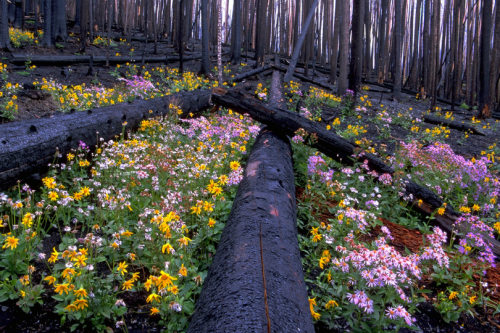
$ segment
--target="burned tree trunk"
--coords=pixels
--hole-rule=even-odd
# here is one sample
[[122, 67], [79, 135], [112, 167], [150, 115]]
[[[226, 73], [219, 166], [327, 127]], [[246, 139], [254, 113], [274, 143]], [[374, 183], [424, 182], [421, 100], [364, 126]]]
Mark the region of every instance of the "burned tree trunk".
[[474, 134], [475, 134], [483, 136], [487, 135], [485, 134], [479, 130], [472, 126], [458, 121], [452, 121], [432, 116], [424, 115], [423, 120], [424, 122], [432, 124], [443, 125], [447, 126], [450, 128], [459, 130], [464, 131], [469, 131]]
[[241, 58], [242, 34], [241, 6], [241, 0], [234, 0], [234, 10], [233, 12], [234, 18], [232, 22], [232, 38], [233, 42], [231, 46], [232, 50], [231, 51], [231, 60], [233, 64], [238, 64]]
[[[291, 136], [301, 128], [315, 138], [310, 145], [333, 159], [352, 166], [356, 162], [367, 163], [368, 167], [379, 174], [394, 174], [394, 170], [374, 155], [367, 153], [360, 155], [356, 158], [351, 157], [361, 150], [358, 146], [328, 130], [322, 125], [309, 120], [295, 113], [268, 106], [252, 96], [241, 91], [233, 90], [226, 90], [217, 88], [212, 95], [213, 102], [232, 109], [236, 112], [249, 115], [254, 119], [266, 125], [278, 132]], [[411, 196], [414, 203], [414, 208], [426, 214], [434, 212], [437, 208], [442, 207], [444, 202], [437, 195], [427, 188], [416, 183], [404, 177], [405, 196]], [[460, 214], [454, 211], [452, 206], [447, 205], [444, 215], [434, 215], [435, 223], [451, 234], [454, 227], [454, 223]], [[500, 255], [500, 242], [483, 235], [493, 247], [493, 251], [496, 255]], [[419, 206], [417, 202], [420, 198], [426, 203]]]
[[15, 11], [15, 15], [14, 26], [16, 28], [21, 29], [23, 26], [24, 17], [22, 7], [22, 0], [14, 0]]
[[[290, 81], [295, 70], [296, 63], [297, 64], [301, 49], [307, 34], [311, 22], [318, 4], [319, 0], [315, 0], [310, 9], [307, 17], [303, 25], [301, 34], [296, 45], [295, 46], [292, 58], [284, 79], [287, 83]], [[306, 60], [306, 64], [307, 62], [309, 60]]]
[[272, 68], [272, 65], [265, 65], [265, 66], [257, 68], [253, 70], [240, 74], [236, 76], [232, 79], [232, 82], [238, 82], [243, 80], [254, 75], [256, 75]]
[[[252, 149], [227, 222], [191, 321], [187, 332], [314, 332], [297, 240], [295, 187], [291, 145], [287, 137], [264, 128], [258, 136]], [[270, 103], [276, 107], [285, 107], [283, 94], [274, 92], [282, 87], [280, 75], [275, 70], [271, 81]]]
[[0, 125], [0, 190], [15, 185], [19, 181], [37, 181], [47, 169], [47, 164], [53, 160], [56, 152], [65, 155], [72, 149], [77, 147], [81, 140], [91, 147], [96, 144], [97, 136], [95, 132], [99, 132], [99, 137], [110, 140], [121, 133], [124, 127], [122, 123], [127, 122], [126, 129], [137, 128], [142, 120], [152, 116], [166, 115], [169, 111], [169, 104], [174, 103], [182, 109], [184, 115], [201, 111], [209, 107], [210, 90], [178, 93], [162, 98], [156, 98], [148, 100], [136, 100], [130, 103], [124, 103], [91, 110], [66, 114], [58, 114], [51, 118], [36, 119], [10, 123]]
[[7, 0], [0, 0], [0, 49], [10, 50], [11, 48], [11, 44], [9, 35], [8, 12], [8, 5]]
[[[63, 65], [68, 65], [82, 63], [88, 63], [91, 56], [78, 56], [74, 55], [62, 56], [29, 56], [22, 54], [13, 54], [12, 56], [11, 63], [18, 65], [22, 65], [27, 61], [31, 61], [31, 63], [40, 66], [46, 65], [50, 66]], [[109, 58], [106, 56], [94, 56], [93, 61], [96, 63], [106, 63], [109, 59], [109, 64], [123, 64], [129, 62], [134, 62], [139, 63], [143, 61], [146, 63], [161, 63], [165, 62], [165, 56], [154, 56], [150, 57], [136, 56], [110, 56]], [[183, 59], [184, 61], [200, 59], [202, 55], [194, 55], [190, 56], [185, 56]], [[179, 61], [181, 57], [175, 56], [167, 57], [169, 62]], [[215, 57], [215, 54], [210, 55]]]
[[347, 76], [348, 72], [348, 64], [349, 42], [349, 19], [350, 5], [348, 1], [341, 1], [341, 16], [340, 39], [340, 52], [339, 63], [340, 67], [338, 83], [337, 94], [339, 95], [343, 95], [346, 93], [348, 86], [348, 80]]
[[201, 16], [202, 14], [201, 22], [202, 28], [201, 26], [202, 32], [202, 48], [201, 65], [199, 75], [203, 75], [206, 76], [210, 75], [210, 69], [209, 46], [209, 17], [208, 4], [208, 0], [201, 0]]
[[491, 118], [490, 83], [489, 81], [490, 77], [490, 47], [491, 41], [492, 19], [492, 0], [484, 0], [482, 14], [481, 34], [480, 41], [480, 51], [481, 57], [479, 60], [480, 64], [479, 75], [479, 117], [483, 119]]

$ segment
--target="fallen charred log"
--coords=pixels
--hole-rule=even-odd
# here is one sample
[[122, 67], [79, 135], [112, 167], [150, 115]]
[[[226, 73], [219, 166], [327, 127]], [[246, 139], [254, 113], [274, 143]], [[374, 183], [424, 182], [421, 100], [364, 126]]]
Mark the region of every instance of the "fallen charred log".
[[[239, 186], [228, 221], [224, 230], [190, 324], [188, 332], [314, 332], [302, 268], [297, 238], [295, 187], [291, 146], [288, 138], [264, 128], [257, 138], [250, 155], [243, 179]], [[271, 105], [280, 106], [286, 105], [283, 98], [281, 76], [276, 70], [272, 77], [269, 101]]]
[[0, 190], [13, 186], [19, 181], [37, 181], [48, 169], [47, 165], [52, 162], [56, 153], [64, 155], [78, 147], [80, 140], [91, 146], [96, 145], [98, 137], [107, 141], [122, 133], [123, 130], [137, 128], [143, 119], [168, 114], [170, 102], [182, 108], [182, 116], [208, 109], [210, 102], [210, 91], [206, 91], [182, 92], [165, 97], [146, 100], [139, 100], [91, 110], [66, 114], [57, 114], [51, 118], [44, 118], [8, 123], [0, 125]]
[[424, 114], [423, 121], [427, 123], [441, 125], [445, 125], [449, 127], [450, 128], [459, 130], [464, 131], [469, 131], [474, 134], [485, 136], [487, 134], [485, 134], [474, 127], [470, 125], [461, 122], [449, 120], [433, 116], [425, 115]]
[[[307, 82], [313, 84], [329, 91], [332, 91], [334, 87], [330, 85], [324, 83], [318, 82], [307, 77], [298, 73], [294, 72], [293, 75], [293, 76], [298, 78], [305, 82]], [[286, 73], [287, 69], [279, 66], [273, 65], [272, 68]]]
[[[87, 55], [55, 56], [30, 56], [15, 54], [13, 54], [10, 62], [16, 65], [23, 65], [30, 60], [32, 64], [39, 66], [62, 66], [78, 64], [88, 64], [92, 56]], [[180, 56], [149, 56], [145, 57], [141, 56], [109, 56], [109, 64], [142, 63], [157, 63], [174, 62], [180, 60]], [[93, 56], [93, 64], [105, 64], [108, 59], [108, 56]], [[195, 55], [187, 56], [183, 57], [183, 61], [187, 61], [201, 59], [201, 54], [197, 54]], [[215, 54], [211, 54], [210, 56], [215, 56]]]
[[[392, 90], [394, 86], [393, 84], [385, 83], [382, 84], [364, 79], [362, 79], [362, 82], [371, 85], [378, 86], [384, 88], [390, 89]], [[421, 94], [419, 92], [409, 89], [405, 88], [402, 88], [401, 91], [402, 92], [406, 94], [415, 95]], [[451, 105], [454, 103], [451, 101], [443, 98], [437, 97], [436, 100], [441, 103], [444, 104]], [[458, 101], [453, 104], [460, 107], [461, 105]]]
[[270, 65], [267, 65], [260, 67], [250, 71], [240, 74], [236, 76], [232, 79], [232, 82], [238, 82], [243, 80], [247, 78], [265, 71], [271, 69], [272, 66]]
[[248, 160], [243, 179], [239, 186], [228, 221], [225, 227], [189, 327], [188, 332], [292, 332], [298, 329], [302, 332], [314, 332], [311, 320], [299, 252], [297, 246], [295, 187], [291, 155], [291, 148], [286, 137], [265, 129], [257, 137]]
[[[241, 114], [248, 114], [254, 119], [284, 134], [292, 135], [301, 128], [311, 135], [311, 146], [317, 149], [326, 155], [345, 164], [352, 165], [356, 162], [367, 163], [369, 168], [379, 174], [387, 173], [393, 175], [395, 170], [370, 153], [356, 154], [361, 150], [358, 146], [327, 130], [324, 126], [309, 120], [295, 113], [268, 106], [252, 96], [241, 91], [216, 88], [212, 96], [213, 102], [229, 108]], [[427, 215], [442, 207], [444, 203], [434, 192], [410, 180], [404, 178], [406, 195], [411, 196], [414, 203], [414, 208]], [[434, 216], [435, 223], [450, 234], [454, 228], [453, 224], [460, 215], [448, 204], [444, 214]], [[494, 254], [500, 257], [500, 242], [485, 236], [492, 246]], [[420, 198], [425, 204], [417, 204]], [[352, 158], [355, 154], [358, 158]]]

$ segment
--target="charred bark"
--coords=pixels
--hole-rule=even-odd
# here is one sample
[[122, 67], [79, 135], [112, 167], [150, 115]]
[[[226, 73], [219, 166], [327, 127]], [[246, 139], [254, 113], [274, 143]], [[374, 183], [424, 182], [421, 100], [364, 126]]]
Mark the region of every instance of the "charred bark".
[[[308, 82], [315, 85], [320, 87], [329, 91], [333, 91], [333, 86], [313, 80], [303, 75], [294, 72], [291, 74], [295, 77], [300, 79], [305, 82]], [[272, 68], [280, 71], [288, 73], [289, 69], [291, 68], [286, 69], [282, 67], [274, 65], [273, 64]]]
[[[252, 149], [228, 219], [191, 321], [188, 332], [290, 332], [298, 330], [302, 332], [314, 332], [304, 280], [297, 238], [295, 187], [291, 145], [287, 137], [264, 128], [258, 136]], [[282, 87], [280, 75], [275, 71], [271, 81], [270, 103], [275, 106], [282, 107], [286, 105], [282, 93], [274, 93]]]
[[479, 117], [482, 119], [491, 118], [491, 114], [490, 87], [490, 47], [491, 41], [492, 19], [492, 0], [484, 0], [482, 12], [482, 16], [480, 48], [479, 90]]
[[[311, 22], [318, 4], [319, 0], [315, 0], [310, 9], [307, 17], [303, 25], [302, 29], [301, 34], [296, 45], [295, 46], [292, 58], [284, 79], [287, 83], [290, 81], [295, 70], [295, 67], [298, 61], [299, 55], [300, 55], [300, 51], [304, 42], [309, 29], [309, 26]], [[306, 62], [307, 64], [307, 59]]]
[[261, 67], [260, 67], [250, 71], [240, 74], [236, 76], [232, 79], [232, 82], [238, 82], [243, 80], [254, 75], [256, 75], [272, 68], [272, 65], [266, 65]]
[[444, 125], [450, 128], [455, 129], [462, 131], [469, 131], [474, 134], [483, 136], [487, 135], [484, 133], [472, 126], [461, 122], [456, 121], [452, 121], [437, 117], [425, 115], [424, 114], [423, 121], [427, 123], [440, 125]]
[[203, 75], [206, 76], [210, 75], [209, 42], [209, 17], [208, 4], [208, 0], [201, 0], [201, 11], [202, 19], [201, 17], [202, 31], [202, 48], [201, 65], [199, 75]]
[[[88, 63], [91, 56], [28, 56], [20, 54], [13, 54], [11, 62], [16, 65], [22, 65], [27, 61], [31, 61], [31, 63], [40, 66], [46, 65], [49, 66], [58, 66], [82, 63]], [[151, 57], [135, 56], [130, 57], [124, 56], [109, 56], [109, 64], [121, 64], [129, 62], [134, 62], [139, 63], [143, 61], [146, 63], [161, 63], [165, 62], [165, 56], [156, 56]], [[94, 63], [106, 63], [108, 56], [94, 56]], [[202, 55], [193, 55], [191, 56], [185, 56], [184, 61], [200, 59]], [[168, 58], [169, 62], [179, 61], [181, 57], [173, 56]], [[210, 55], [215, 57], [215, 54]]]
[[126, 128], [130, 129], [137, 128], [142, 120], [152, 116], [166, 115], [169, 111], [169, 104], [179, 102], [184, 116], [207, 109], [209, 105], [210, 91], [196, 91], [192, 92], [181, 92], [166, 97], [147, 100], [139, 100], [91, 110], [66, 114], [56, 114], [54, 117], [14, 122], [1, 125], [0, 136], [0, 191], [14, 185], [19, 181], [30, 182], [39, 180], [42, 174], [48, 170], [47, 164], [53, 160], [57, 151], [64, 156], [72, 149], [77, 148], [80, 140], [91, 146], [96, 144], [97, 136], [95, 132], [99, 132], [99, 137], [109, 140], [122, 133], [123, 127], [122, 123], [127, 121]]
[[10, 50], [11, 48], [11, 44], [9, 35], [8, 12], [8, 5], [7, 0], [0, 0], [0, 49]]
[[[394, 169], [386, 164], [377, 157], [369, 153], [359, 154], [357, 158], [351, 157], [362, 150], [357, 145], [328, 130], [322, 125], [309, 120], [295, 113], [268, 106], [252, 96], [241, 91], [233, 90], [226, 90], [217, 88], [212, 95], [213, 102], [229, 108], [236, 112], [243, 114], [248, 114], [255, 120], [267, 125], [276, 132], [292, 136], [299, 129], [306, 131], [312, 138], [310, 145], [331, 158], [347, 165], [352, 165], [356, 162], [366, 163], [370, 170], [375, 171], [380, 175], [386, 173], [394, 175]], [[405, 196], [411, 196], [414, 203], [413, 207], [423, 213], [428, 214], [443, 206], [443, 200], [430, 190], [404, 177]], [[435, 222], [451, 235], [456, 219], [462, 215], [455, 211], [451, 205], [447, 205], [444, 215], [434, 215]], [[483, 235], [491, 244], [496, 255], [500, 255], [500, 242]], [[417, 202], [420, 198], [426, 203], [419, 206]]]

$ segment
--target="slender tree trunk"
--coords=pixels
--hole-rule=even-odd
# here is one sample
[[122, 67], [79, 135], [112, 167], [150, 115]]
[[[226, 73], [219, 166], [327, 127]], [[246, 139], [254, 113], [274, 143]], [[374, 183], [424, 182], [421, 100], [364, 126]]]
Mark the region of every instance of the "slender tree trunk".
[[338, 53], [339, 45], [340, 28], [341, 18], [341, 0], [336, 0], [335, 5], [334, 31], [331, 50], [330, 59], [330, 83], [335, 84], [337, 76]]
[[54, 0], [44, 0], [44, 19], [43, 30], [44, 32], [41, 44], [41, 46], [48, 47], [53, 47], [54, 45], [54, 34], [52, 28], [52, 20], [53, 22], [52, 15], [52, 1], [56, 1]]
[[[493, 45], [491, 65], [490, 78], [489, 77], [490, 83], [490, 90], [489, 88], [491, 98], [491, 102], [490, 106], [493, 110], [494, 107], [497, 87], [500, 57], [500, 7], [499, 3], [496, 3], [495, 18], [494, 42]], [[499, 101], [496, 102], [499, 103]]]
[[7, 0], [0, 0], [0, 49], [9, 50], [11, 49], [11, 44], [9, 35], [8, 12], [8, 5]]
[[364, 0], [353, 0], [352, 23], [352, 32], [351, 55], [350, 65], [349, 84], [349, 89], [353, 91], [354, 95], [356, 96], [361, 84], [362, 65], [363, 45], [363, 28], [364, 6]]
[[385, 46], [386, 40], [386, 31], [387, 9], [388, 3], [387, 5], [388, 0], [382, 0], [381, 7], [380, 22], [378, 34], [379, 36], [379, 42], [378, 47], [379, 57], [377, 61], [378, 82], [383, 84], [385, 73], [384, 64], [386, 55], [385, 51], [386, 45]]
[[372, 77], [372, 60], [370, 56], [371, 40], [371, 6], [369, 0], [365, 0], [364, 16], [365, 36], [366, 36], [365, 41], [364, 70], [365, 75], [366, 79], [371, 81]]
[[23, 16], [22, 4], [23, 6], [22, 0], [13, 0], [14, 2], [14, 8], [15, 16], [14, 23], [14, 27], [20, 29], [23, 27], [24, 15]]
[[342, 1], [341, 18], [340, 46], [340, 59], [339, 63], [340, 67], [337, 94], [340, 96], [345, 94], [347, 90], [348, 84], [348, 80], [347, 76], [348, 72], [348, 63], [349, 41], [349, 21], [350, 5], [348, 1]]
[[491, 118], [490, 82], [490, 51], [492, 24], [492, 0], [484, 0], [482, 14], [480, 54], [479, 87], [479, 115], [481, 119]]
[[222, 73], [222, 51], [221, 47], [222, 41], [222, 13], [221, 0], [217, 0], [217, 37], [217, 46], [218, 68], [218, 83], [219, 87], [222, 87], [223, 82]]
[[303, 25], [301, 34], [296, 45], [295, 44], [293, 55], [291, 61], [284, 79], [285, 82], [289, 82], [292, 78], [300, 53], [301, 48], [304, 42], [309, 29], [309, 26], [314, 16], [315, 11], [318, 4], [320, 0], [314, 0], [314, 2], [310, 8], [306, 19]]
[[201, 0], [201, 11], [202, 19], [201, 17], [202, 31], [202, 50], [201, 67], [199, 73], [201, 75], [207, 76], [210, 74], [209, 43], [209, 33], [208, 29], [209, 25], [208, 0]]
[[395, 35], [395, 68], [394, 72], [395, 74], [394, 78], [393, 99], [400, 102], [401, 96], [401, 71], [402, 63], [401, 65], [402, 41], [402, 7], [401, 0], [395, 0], [395, 27], [394, 31]]
[[184, 23], [184, 10], [185, 0], [179, 0], [178, 23], [179, 21], [178, 28], [178, 46], [179, 54], [180, 58], [179, 71], [182, 75], [184, 68], [184, 63], [183, 59], [184, 51], [183, 39]]
[[239, 63], [241, 57], [242, 33], [241, 10], [241, 0], [234, 0], [234, 18], [232, 22], [232, 27], [234, 44], [233, 42], [232, 44], [231, 61], [235, 64]]
[[56, 21], [54, 23], [55, 27], [54, 36], [57, 39], [64, 41], [67, 39], [67, 22], [66, 1], [64, 0], [56, 0], [56, 13], [53, 14], [52, 19]]
[[433, 4], [432, 21], [432, 29], [431, 34], [432, 38], [431, 51], [431, 55], [430, 60], [431, 64], [430, 73], [431, 71], [430, 85], [432, 96], [432, 107], [434, 107], [436, 103], [438, 78], [437, 77], [437, 66], [439, 62], [438, 52], [439, 38], [439, 29], [440, 7], [440, 0], [434, 0]]

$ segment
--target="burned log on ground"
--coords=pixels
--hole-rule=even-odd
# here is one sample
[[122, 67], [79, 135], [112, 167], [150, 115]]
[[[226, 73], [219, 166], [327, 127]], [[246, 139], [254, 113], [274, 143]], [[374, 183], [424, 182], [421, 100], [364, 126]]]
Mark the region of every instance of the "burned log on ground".
[[146, 100], [138, 100], [128, 103], [124, 103], [86, 111], [57, 114], [50, 118], [44, 118], [8, 123], [0, 125], [0, 191], [16, 184], [18, 180], [23, 181], [37, 181], [48, 169], [47, 164], [52, 162], [57, 151], [63, 155], [78, 147], [80, 140], [90, 146], [97, 144], [97, 137], [110, 140], [121, 134], [124, 128], [129, 129], [137, 128], [142, 120], [155, 116], [166, 115], [169, 111], [170, 103], [181, 107], [183, 112], [181, 116], [202, 111], [208, 108], [210, 104], [210, 90], [201, 91], [181, 92], [165, 97]]
[[[379, 84], [381, 83], [369, 81], [365, 79], [362, 79], [362, 82], [371, 85], [378, 86], [384, 88], [390, 89], [392, 90], [394, 86], [393, 84], [385, 83]], [[421, 94], [419, 92], [409, 89], [405, 88], [402, 88], [401, 91], [402, 92], [406, 94], [415, 95]], [[453, 102], [449, 100], [443, 98], [437, 97], [436, 100], [441, 103], [449, 105], [453, 104]], [[454, 102], [454, 105], [459, 107], [462, 105], [458, 102]]]
[[[307, 119], [295, 113], [285, 110], [268, 106], [249, 94], [236, 90], [227, 90], [216, 88], [212, 97], [212, 101], [242, 114], [248, 114], [254, 119], [276, 130], [288, 135], [292, 135], [302, 127], [311, 137], [311, 146], [335, 160], [348, 165], [352, 165], [356, 162], [367, 163], [369, 168], [380, 174], [394, 174], [393, 168], [386, 164], [374, 155], [369, 153], [357, 154], [361, 149], [353, 143], [344, 139], [333, 132], [326, 130], [325, 126]], [[445, 202], [429, 189], [405, 178], [405, 186], [406, 196], [412, 195], [415, 209], [427, 215], [442, 207]], [[454, 223], [461, 214], [455, 211], [451, 205], [447, 205], [444, 215], [434, 215], [435, 223], [451, 235]], [[494, 254], [500, 257], [500, 242], [485, 236], [493, 247]], [[420, 205], [416, 204], [420, 198], [425, 204]], [[356, 154], [358, 158], [352, 158]]]
[[261, 67], [260, 67], [250, 71], [237, 75], [232, 79], [232, 82], [238, 82], [243, 80], [254, 75], [256, 75], [265, 71], [271, 69], [271, 65], [266, 65]]
[[433, 116], [425, 115], [424, 114], [423, 120], [424, 122], [432, 124], [440, 125], [444, 125], [452, 129], [456, 129], [462, 131], [469, 131], [474, 134], [483, 136], [487, 135], [477, 129], [473, 126], [457, 121], [453, 121]]
[[[12, 54], [11, 63], [17, 65], [23, 65], [30, 60], [32, 64], [39, 66], [62, 66], [80, 64], [85, 64], [89, 63], [91, 56], [87, 55], [49, 56], [29, 56], [17, 54]], [[143, 63], [157, 63], [174, 62], [180, 60], [179, 56], [148, 56], [144, 57], [142, 56], [109, 56], [109, 64]], [[108, 59], [108, 56], [93, 56], [93, 64], [105, 64]], [[185, 56], [182, 60], [187, 61], [201, 59], [201, 53], [189, 56]], [[214, 56], [217, 54], [212, 54], [209, 56]]]
[[[305, 76], [295, 72], [294, 71], [293, 76], [298, 78], [305, 82], [307, 82], [327, 90], [329, 91], [333, 91], [333, 86], [323, 83], [313, 80]], [[273, 65], [272, 68], [286, 73], [287, 69], [279, 66]]]
[[[297, 240], [295, 188], [291, 146], [287, 137], [264, 128], [258, 136], [251, 151], [242, 181], [239, 186], [228, 221], [224, 229], [214, 258], [190, 323], [189, 332], [314, 332]], [[283, 95], [273, 93], [277, 75], [273, 75], [271, 86], [271, 103], [283, 105]]]

